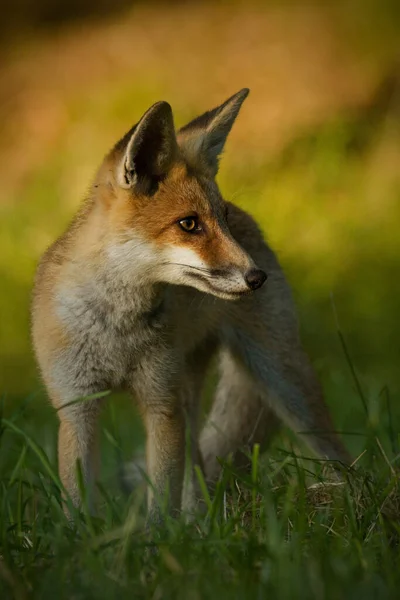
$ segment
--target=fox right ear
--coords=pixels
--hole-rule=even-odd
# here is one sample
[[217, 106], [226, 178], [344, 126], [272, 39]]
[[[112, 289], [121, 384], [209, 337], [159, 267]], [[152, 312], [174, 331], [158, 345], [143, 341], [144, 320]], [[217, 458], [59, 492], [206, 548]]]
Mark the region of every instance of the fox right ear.
[[117, 145], [116, 150], [124, 150], [123, 158], [118, 167], [117, 179], [120, 186], [126, 189], [132, 188], [136, 191], [143, 194], [151, 194], [156, 188], [158, 183], [169, 171], [178, 150], [171, 106], [166, 102], [158, 102], [147, 111], [137, 125], [135, 125]]
[[184, 155], [190, 166], [208, 176], [214, 177], [217, 173], [218, 169], [219, 158], [223, 150], [228, 135], [238, 114], [243, 102], [249, 94], [249, 89], [244, 88], [227, 100], [221, 105], [195, 119], [178, 131], [178, 143]]

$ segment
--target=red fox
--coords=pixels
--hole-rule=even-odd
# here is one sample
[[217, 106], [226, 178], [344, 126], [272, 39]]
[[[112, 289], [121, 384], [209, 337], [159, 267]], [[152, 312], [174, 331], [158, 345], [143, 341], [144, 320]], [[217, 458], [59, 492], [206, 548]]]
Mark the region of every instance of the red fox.
[[[212, 482], [219, 474], [219, 458], [237, 453], [244, 444], [260, 443], [263, 447], [282, 420], [303, 435], [317, 455], [350, 465], [349, 455], [335, 433], [315, 375], [301, 344], [290, 288], [274, 254], [264, 240], [256, 223], [247, 213], [223, 199], [215, 180], [220, 156], [227, 137], [249, 90], [243, 88], [220, 106], [200, 116], [176, 132], [171, 107], [166, 101], [154, 104], [105, 157], [85, 202], [69, 229], [46, 251], [37, 269], [32, 308], [32, 333], [36, 355], [47, 390], [60, 419], [58, 451], [61, 482], [75, 505], [79, 507], [81, 501], [75, 466], [79, 459], [86, 486], [95, 480], [98, 465], [97, 426], [101, 400], [71, 401], [111, 389], [122, 388], [135, 393], [147, 432], [146, 459], [148, 475], [152, 485], [148, 495], [149, 518], [158, 523], [161, 518], [159, 496], [169, 490], [169, 510], [174, 513], [194, 503], [195, 487], [183, 495], [186, 445], [189, 441], [191, 463], [202, 467], [206, 480]], [[202, 386], [211, 358], [219, 353], [220, 376], [213, 407], [203, 430], [199, 433], [198, 414]]]

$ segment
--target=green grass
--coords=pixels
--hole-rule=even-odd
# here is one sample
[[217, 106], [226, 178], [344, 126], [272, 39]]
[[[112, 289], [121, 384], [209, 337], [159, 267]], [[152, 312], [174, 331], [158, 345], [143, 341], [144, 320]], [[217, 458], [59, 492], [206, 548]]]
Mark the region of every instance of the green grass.
[[[2, 598], [113, 598], [296, 598], [336, 599], [349, 598], [397, 598], [400, 581], [399, 557], [400, 511], [399, 477], [396, 472], [398, 439], [380, 423], [365, 422], [362, 438], [365, 451], [353, 473], [346, 474], [343, 485], [315, 485], [327, 481], [326, 464], [301, 458], [308, 453], [294, 444], [292, 435], [282, 434], [271, 453], [260, 460], [254, 451], [252, 474], [236, 475], [228, 464], [215, 491], [207, 502], [207, 512], [188, 525], [179, 519], [167, 519], [164, 528], [145, 531], [144, 490], [140, 487], [129, 497], [122, 492], [118, 480], [118, 463], [131, 446], [132, 432], [129, 426], [115, 428], [116, 422], [126, 423], [129, 407], [117, 401], [109, 405], [102, 427], [103, 475], [98, 490], [98, 515], [92, 518], [86, 511], [75, 515], [75, 527], [70, 527], [63, 513], [60, 486], [55, 466], [54, 415], [49, 411], [48, 422], [32, 423], [29, 402], [2, 421], [0, 443], [0, 593]], [[392, 441], [393, 449], [384, 449], [380, 439]]]

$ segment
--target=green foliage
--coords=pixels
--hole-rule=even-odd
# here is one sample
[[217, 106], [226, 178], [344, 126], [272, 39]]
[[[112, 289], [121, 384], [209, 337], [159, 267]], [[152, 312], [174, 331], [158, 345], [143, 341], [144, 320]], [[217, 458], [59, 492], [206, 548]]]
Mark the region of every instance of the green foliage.
[[[298, 457], [293, 449], [285, 450], [285, 438], [266, 460], [260, 458], [256, 446], [252, 456], [252, 470], [248, 476], [234, 473], [228, 462], [213, 494], [204, 491], [204, 509], [191, 524], [166, 517], [164, 526], [150, 529], [145, 527], [144, 490], [138, 487], [129, 498], [120, 491], [115, 475], [119, 464], [109, 464], [98, 491], [100, 497], [98, 516], [74, 512], [74, 527], [69, 524], [63, 512], [60, 484], [54, 465], [54, 439], [48, 445], [43, 427], [40, 440], [30, 433], [31, 421], [18, 411], [2, 421], [0, 477], [0, 593], [2, 598], [106, 598], [110, 597], [135, 598], [310, 598], [326, 599], [347, 598], [396, 598], [400, 581], [398, 564], [400, 528], [398, 519], [400, 506], [399, 483], [395, 457], [383, 451], [378, 437], [386, 433], [382, 427], [366, 436], [364, 457], [353, 472], [345, 473], [343, 482], [327, 481], [326, 465]], [[103, 449], [110, 457], [116, 443], [121, 449], [131, 438], [129, 430], [111, 441], [103, 434]]]

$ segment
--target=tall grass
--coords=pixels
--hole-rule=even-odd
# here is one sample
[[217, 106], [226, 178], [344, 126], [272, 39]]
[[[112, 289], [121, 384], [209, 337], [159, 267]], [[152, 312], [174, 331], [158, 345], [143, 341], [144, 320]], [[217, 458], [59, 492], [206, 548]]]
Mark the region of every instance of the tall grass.
[[[146, 528], [143, 487], [138, 487], [129, 497], [122, 492], [115, 477], [116, 463], [107, 465], [110, 472], [103, 474], [108, 484], [98, 484], [98, 516], [92, 517], [84, 507], [82, 514], [74, 511], [74, 526], [69, 523], [63, 511], [62, 490], [54, 464], [38, 437], [29, 434], [29, 426], [20, 412], [1, 422], [0, 521], [0, 588], [3, 597], [28, 598], [81, 598], [135, 597], [144, 598], [319, 598], [396, 598], [400, 581], [399, 561], [400, 507], [398, 456], [384, 450], [380, 437], [387, 438], [388, 432], [367, 422], [362, 433], [364, 450], [351, 471], [345, 472], [343, 482], [329, 481], [326, 463], [307, 458], [307, 452], [294, 444], [291, 436], [283, 435], [271, 455], [261, 458], [256, 446], [253, 451], [251, 473], [235, 473], [228, 462], [214, 492], [210, 496], [198, 471], [201, 487], [204, 491], [204, 511], [190, 524], [166, 516], [164, 527]], [[125, 431], [126, 440], [103, 437], [104, 450], [110, 454], [114, 444], [122, 445], [129, 440], [129, 431]]]

